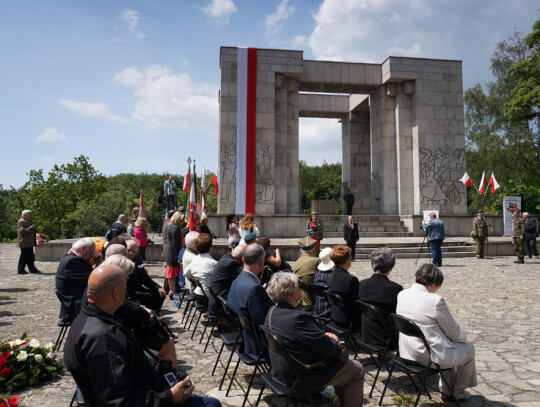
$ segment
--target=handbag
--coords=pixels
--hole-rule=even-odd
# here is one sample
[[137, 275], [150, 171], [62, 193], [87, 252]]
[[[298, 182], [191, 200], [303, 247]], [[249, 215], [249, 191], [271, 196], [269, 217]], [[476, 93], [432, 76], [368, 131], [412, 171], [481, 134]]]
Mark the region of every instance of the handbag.
[[167, 342], [171, 336], [170, 331], [153, 311], [149, 316], [148, 320], [141, 324], [135, 331], [135, 335], [143, 347], [156, 350], [160, 350], [163, 344]]

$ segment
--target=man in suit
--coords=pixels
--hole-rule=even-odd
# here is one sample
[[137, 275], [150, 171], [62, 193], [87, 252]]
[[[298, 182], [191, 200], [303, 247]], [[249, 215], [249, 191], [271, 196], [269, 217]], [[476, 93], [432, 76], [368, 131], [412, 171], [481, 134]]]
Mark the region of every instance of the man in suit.
[[[273, 275], [268, 286], [268, 293], [277, 305], [271, 308], [266, 318], [265, 327], [273, 333], [283, 345], [285, 349], [297, 362], [298, 370], [309, 390], [316, 390], [330, 385], [334, 386], [340, 405], [348, 407], [359, 407], [363, 405], [364, 370], [359, 361], [349, 359], [345, 360], [341, 358], [342, 350], [337, 336], [331, 333], [325, 332], [324, 327], [310, 314], [295, 307], [301, 296], [298, 278], [294, 274], [285, 272], [278, 272]], [[280, 382], [290, 386], [294, 384], [296, 377], [283, 355], [270, 350], [270, 358], [272, 362], [272, 375]], [[317, 398], [315, 404], [321, 404]]]
[[472, 235], [476, 240], [476, 254], [478, 259], [484, 258], [485, 244], [488, 240], [488, 225], [483, 215], [483, 210], [477, 211], [477, 216], [473, 220], [472, 226], [473, 228]]
[[216, 265], [210, 283], [211, 294], [208, 299], [209, 303], [208, 308], [208, 315], [212, 317], [218, 316], [221, 312], [222, 308], [217, 296], [220, 296], [227, 299], [231, 285], [243, 270], [243, 264], [242, 262], [244, 253], [247, 246], [239, 245], [231, 252], [225, 253], [220, 259]]
[[253, 337], [250, 331], [242, 328], [243, 342], [243, 351], [253, 359], [257, 359], [261, 348], [266, 355], [267, 349], [260, 347], [261, 338], [257, 328], [260, 324], [263, 324], [267, 313], [273, 303], [269, 296], [259, 282], [259, 275], [264, 270], [265, 251], [261, 245], [254, 243], [246, 247], [243, 258], [244, 265], [244, 269], [234, 281], [231, 286], [228, 297], [228, 305], [234, 312], [247, 317], [253, 322], [255, 331], [257, 337]]
[[[373, 250], [371, 256], [371, 263], [374, 273], [371, 277], [360, 281], [358, 298], [363, 301], [378, 307], [387, 313], [395, 313], [397, 304], [397, 295], [404, 289], [401, 285], [389, 280], [389, 275], [395, 264], [395, 258], [391, 250], [387, 248], [379, 248]], [[388, 339], [387, 331], [389, 333], [393, 342], [390, 349], [396, 349], [398, 341], [398, 333], [393, 326], [389, 319], [384, 323], [384, 327], [377, 321], [371, 320], [362, 314], [362, 339], [367, 343], [384, 347]]]
[[[457, 399], [464, 400], [469, 399], [471, 395], [466, 389], [477, 385], [474, 343], [466, 341], [467, 333], [461, 330], [450, 313], [444, 299], [435, 293], [442, 285], [444, 278], [442, 273], [437, 266], [429, 264], [423, 264], [416, 273], [416, 281], [411, 288], [404, 290], [398, 294], [398, 299], [396, 313], [410, 319], [420, 327], [431, 349], [431, 358], [421, 339], [403, 335], [399, 335], [399, 353], [402, 358], [412, 360], [427, 366], [431, 362], [438, 363], [442, 369], [451, 369], [443, 373]], [[450, 392], [443, 380], [440, 378], [440, 388], [444, 395], [443, 400], [447, 399]]]
[[41, 273], [35, 266], [35, 257], [33, 248], [36, 244], [36, 226], [30, 222], [31, 216], [31, 210], [23, 210], [20, 218], [17, 223], [17, 244], [20, 249], [20, 256], [18, 264], [18, 274], [29, 274], [25, 271], [25, 267], [28, 265], [30, 273]]
[[293, 266], [293, 271], [302, 281], [306, 288], [302, 290], [301, 307], [306, 308], [310, 307], [314, 301], [309, 290], [309, 284], [313, 283], [314, 276], [318, 266], [319, 260], [316, 256], [317, 247], [316, 246], [317, 241], [307, 236], [297, 241], [300, 246], [300, 256]]
[[348, 218], [348, 222], [344, 226], [344, 239], [346, 242], [347, 246], [351, 248], [351, 252], [352, 260], [355, 261], [355, 253], [356, 243], [358, 242], [359, 238], [358, 224], [353, 221], [353, 216], [349, 215]]
[[354, 196], [352, 193], [350, 187], [348, 190], [347, 188], [347, 193], [343, 196], [346, 206], [347, 215], [352, 215], [352, 210], [355, 200]]
[[525, 225], [524, 240], [525, 246], [528, 258], [532, 258], [532, 254], [538, 259], [538, 252], [536, 244], [537, 228], [537, 220], [529, 218], [529, 213], [524, 211], [523, 215], [524, 225]]
[[82, 298], [87, 286], [89, 276], [92, 271], [92, 267], [88, 261], [92, 258], [98, 267], [102, 261], [102, 255], [95, 250], [95, 242], [90, 238], [83, 238], [73, 244], [71, 252], [63, 257], [58, 266], [56, 274], [56, 281], [55, 292], [61, 303], [60, 318], [62, 320], [72, 322], [79, 313], [81, 306]]

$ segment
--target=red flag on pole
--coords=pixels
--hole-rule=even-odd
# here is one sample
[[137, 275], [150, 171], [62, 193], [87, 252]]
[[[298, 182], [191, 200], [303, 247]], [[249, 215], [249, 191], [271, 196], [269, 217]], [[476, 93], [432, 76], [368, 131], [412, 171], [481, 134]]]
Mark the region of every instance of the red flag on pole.
[[216, 174], [214, 174], [211, 180], [211, 182], [215, 187], [215, 195], [218, 195], [219, 192], [218, 179]]
[[184, 182], [183, 187], [184, 192], [189, 193], [190, 179], [190, 169], [188, 166], [188, 170], [184, 178]]
[[193, 181], [191, 184], [191, 188], [189, 204], [189, 221], [188, 225], [190, 231], [196, 231], [197, 229], [197, 224], [198, 222], [196, 210], [197, 211], [196, 205], [195, 184]]
[[143, 189], [141, 186], [140, 193], [140, 197], [139, 208], [140, 208], [139, 212], [139, 216], [142, 217], [146, 218], [148, 221], [146, 209], [144, 202], [143, 195]]

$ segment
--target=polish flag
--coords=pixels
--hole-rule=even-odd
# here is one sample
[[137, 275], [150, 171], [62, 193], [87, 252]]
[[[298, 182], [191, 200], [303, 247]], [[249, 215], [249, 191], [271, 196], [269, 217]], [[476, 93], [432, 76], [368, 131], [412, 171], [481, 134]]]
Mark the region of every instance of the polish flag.
[[215, 187], [215, 195], [218, 195], [219, 191], [218, 181], [217, 174], [214, 174], [211, 180], [211, 182]]
[[186, 174], [184, 178], [184, 182], [183, 187], [184, 192], [188, 193], [189, 192], [190, 176], [190, 169], [189, 166]]
[[196, 231], [197, 229], [198, 220], [197, 215], [195, 188], [195, 183], [191, 183], [191, 189], [189, 203], [189, 221], [188, 225], [190, 231]]
[[494, 193], [495, 193], [496, 189], [498, 189], [500, 186], [498, 182], [496, 180], [494, 176], [494, 172], [492, 172], [489, 182], [490, 185], [491, 183], [491, 192]]
[[469, 176], [466, 172], [465, 173], [461, 179], [460, 180], [468, 189], [473, 183], [472, 179]]
[[479, 189], [479, 194], [482, 194], [484, 191], [485, 172], [485, 170], [482, 175], [482, 176]]
[[206, 205], [204, 195], [201, 194], [201, 208], [202, 214], [206, 214]]
[[202, 179], [201, 181], [201, 185], [200, 189], [204, 191], [206, 189], [205, 172], [203, 171]]
[[236, 205], [235, 212], [242, 214], [255, 212], [256, 136], [256, 97], [257, 75], [257, 48], [249, 48], [239, 47], [237, 50], [237, 155], [236, 186]]

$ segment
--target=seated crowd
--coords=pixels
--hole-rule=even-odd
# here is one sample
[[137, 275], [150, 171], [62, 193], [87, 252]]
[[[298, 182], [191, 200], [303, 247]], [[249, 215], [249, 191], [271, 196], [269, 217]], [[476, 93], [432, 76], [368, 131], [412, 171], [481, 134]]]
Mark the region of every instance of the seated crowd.
[[[60, 262], [57, 270], [55, 292], [61, 303], [60, 320], [72, 324], [64, 350], [64, 361], [89, 405], [137, 405], [170, 406], [180, 404], [198, 406], [220, 406], [219, 400], [193, 395], [194, 385], [188, 376], [177, 375], [176, 383], [167, 384], [156, 369], [154, 358], [168, 359], [172, 372], [179, 369], [173, 338], [167, 332], [159, 344], [148, 341], [146, 329], [157, 319], [167, 295], [171, 297], [185, 284], [198, 301], [208, 302], [208, 317], [220, 318], [220, 326], [228, 328], [218, 296], [226, 300], [230, 309], [250, 321], [255, 329], [242, 329], [241, 352], [256, 360], [260, 357], [270, 366], [273, 378], [290, 387], [296, 380], [284, 356], [270, 349], [259, 326], [264, 326], [277, 338], [291, 357], [310, 391], [316, 392], [332, 384], [341, 406], [362, 406], [363, 400], [364, 370], [360, 362], [348, 359], [344, 347], [337, 336], [325, 330], [324, 321], [330, 320], [342, 328], [352, 328], [365, 342], [379, 346], [391, 343], [387, 350], [398, 351], [401, 357], [424, 364], [439, 363], [445, 371], [446, 384], [441, 380], [440, 387], [446, 398], [452, 390], [458, 400], [471, 397], [466, 389], [477, 385], [473, 343], [466, 341], [466, 335], [453, 319], [443, 298], [435, 294], [445, 278], [435, 265], [422, 265], [416, 274], [416, 281], [409, 290], [390, 280], [389, 276], [395, 265], [395, 257], [389, 248], [374, 249], [371, 256], [372, 276], [361, 281], [349, 273], [352, 261], [350, 248], [344, 245], [322, 249], [317, 257], [316, 241], [308, 237], [298, 240], [300, 255], [291, 267], [282, 257], [278, 248], [273, 255], [270, 250], [270, 239], [259, 234], [252, 215], [247, 214], [237, 233], [228, 240], [231, 250], [216, 261], [212, 256], [213, 235], [186, 230], [183, 212], [170, 211], [166, 228], [166, 246], [163, 251], [166, 261], [166, 287], [162, 288], [147, 273], [137, 242], [117, 224], [127, 220], [122, 214], [113, 225], [118, 233], [108, 242], [99, 242], [94, 238], [83, 238], [74, 243], [70, 252]], [[358, 299], [373, 305], [386, 314], [397, 313], [420, 325], [431, 349], [431, 357], [421, 341], [399, 334], [389, 321], [374, 321], [359, 314], [355, 305]], [[340, 296], [347, 310], [329, 304], [325, 295], [313, 294], [314, 285]], [[227, 216], [228, 230], [235, 229], [236, 215]]]

